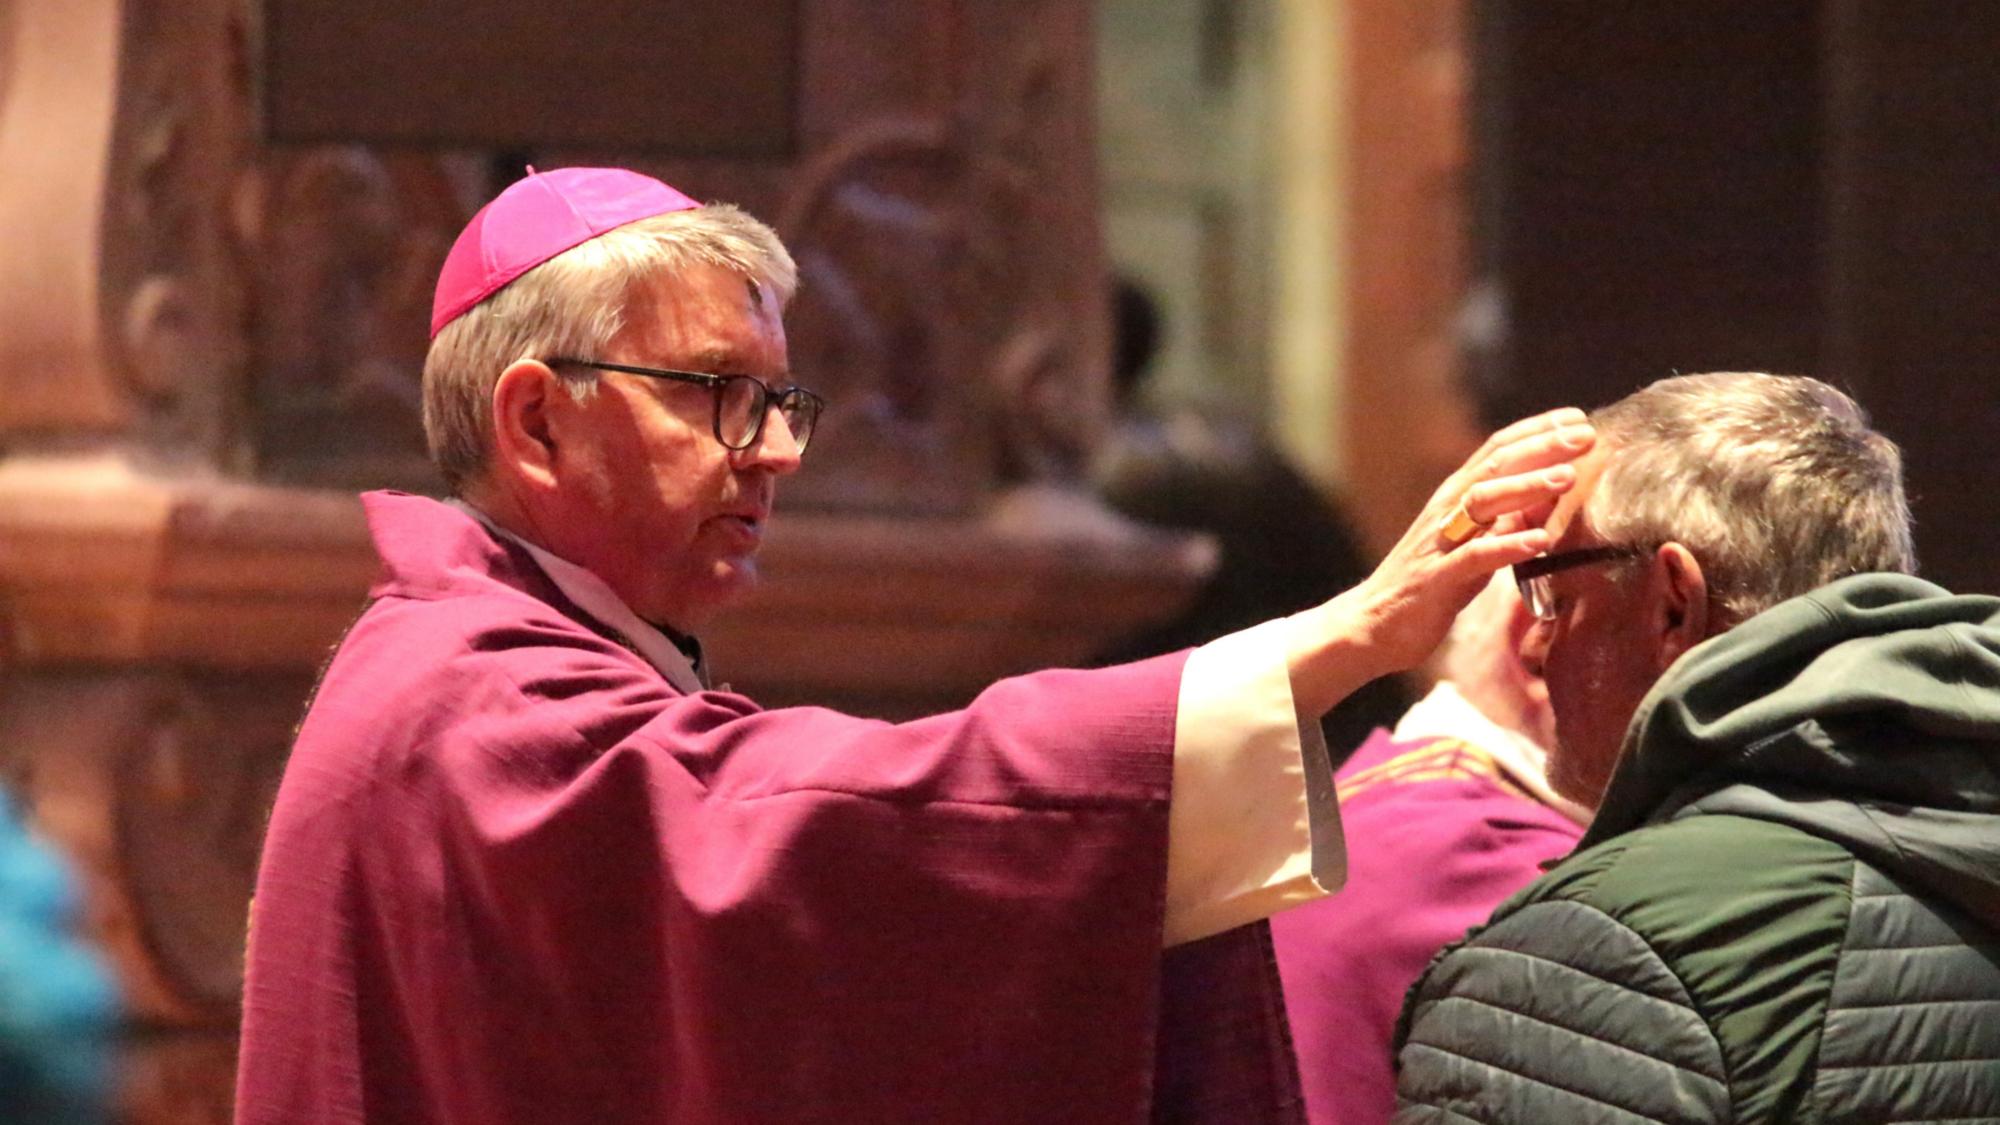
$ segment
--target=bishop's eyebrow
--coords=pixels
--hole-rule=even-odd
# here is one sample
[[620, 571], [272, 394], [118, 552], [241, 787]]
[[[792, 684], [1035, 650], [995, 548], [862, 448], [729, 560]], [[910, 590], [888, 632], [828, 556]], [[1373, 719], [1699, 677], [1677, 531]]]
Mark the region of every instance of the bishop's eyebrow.
[[[690, 362], [701, 372], [716, 374], [747, 374], [746, 365], [742, 363], [738, 352], [728, 347], [710, 347], [699, 350], [692, 354]], [[772, 387], [781, 387], [791, 385], [791, 372], [788, 368], [759, 378]]]
[[693, 353], [689, 361], [699, 370], [712, 373], [725, 374], [734, 374], [742, 372], [743, 365], [736, 350], [725, 346], [703, 348]]

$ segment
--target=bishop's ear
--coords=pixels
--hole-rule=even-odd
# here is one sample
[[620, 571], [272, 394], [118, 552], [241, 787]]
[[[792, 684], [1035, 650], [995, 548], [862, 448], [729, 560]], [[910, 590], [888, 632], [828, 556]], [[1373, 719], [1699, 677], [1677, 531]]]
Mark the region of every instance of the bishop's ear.
[[1663, 671], [1689, 649], [1707, 639], [1713, 622], [1707, 581], [1699, 562], [1685, 546], [1676, 542], [1670, 542], [1658, 548], [1653, 561], [1657, 591], [1659, 668]]
[[551, 412], [560, 407], [558, 377], [545, 363], [531, 359], [521, 359], [508, 366], [497, 379], [491, 396], [493, 470], [536, 488], [551, 488], [555, 485], [556, 441]]

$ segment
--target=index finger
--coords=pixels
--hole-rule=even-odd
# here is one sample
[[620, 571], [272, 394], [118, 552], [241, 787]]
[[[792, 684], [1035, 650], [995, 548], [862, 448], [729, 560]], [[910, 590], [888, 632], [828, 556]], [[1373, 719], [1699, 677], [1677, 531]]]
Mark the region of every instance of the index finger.
[[1490, 435], [1470, 461], [1475, 462], [1502, 447], [1539, 435], [1557, 432], [1571, 426], [1588, 426], [1588, 415], [1582, 410], [1573, 406], [1553, 409], [1515, 421]]
[[1586, 420], [1551, 430], [1527, 430], [1487, 451], [1467, 465], [1476, 481], [1488, 481], [1529, 473], [1574, 461], [1592, 449], [1596, 442], [1596, 433]]

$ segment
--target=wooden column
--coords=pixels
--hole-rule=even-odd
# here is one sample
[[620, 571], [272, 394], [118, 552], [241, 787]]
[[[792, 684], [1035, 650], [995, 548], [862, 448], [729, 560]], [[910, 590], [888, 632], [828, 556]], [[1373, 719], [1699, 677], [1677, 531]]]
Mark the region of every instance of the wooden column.
[[1483, 434], [1460, 377], [1458, 316], [1466, 285], [1466, 96], [1468, 73], [1463, 0], [1350, 0], [1345, 4], [1350, 62], [1345, 88], [1350, 110], [1347, 315], [1350, 328], [1345, 365], [1348, 381], [1343, 417], [1351, 496], [1364, 535], [1377, 551], [1390, 547], [1441, 480], [1475, 448]]

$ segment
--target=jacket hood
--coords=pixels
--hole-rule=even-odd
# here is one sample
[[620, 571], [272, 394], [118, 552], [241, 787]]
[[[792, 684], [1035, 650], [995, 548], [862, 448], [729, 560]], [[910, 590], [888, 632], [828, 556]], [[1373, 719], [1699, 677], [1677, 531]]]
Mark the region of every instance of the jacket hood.
[[1853, 576], [1779, 605], [1688, 651], [1657, 683], [1636, 712], [1604, 803], [1580, 849], [1641, 826], [1695, 813], [1728, 813], [1784, 822], [1841, 843], [1878, 868], [1908, 878], [1989, 924], [2000, 925], [2000, 598], [1953, 593], [1905, 574]]

